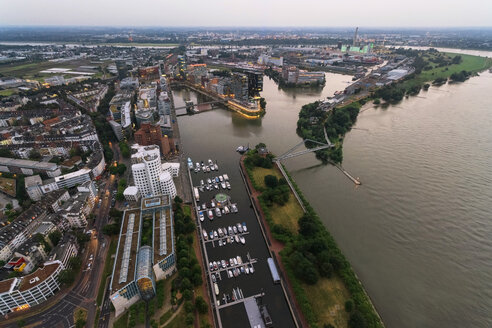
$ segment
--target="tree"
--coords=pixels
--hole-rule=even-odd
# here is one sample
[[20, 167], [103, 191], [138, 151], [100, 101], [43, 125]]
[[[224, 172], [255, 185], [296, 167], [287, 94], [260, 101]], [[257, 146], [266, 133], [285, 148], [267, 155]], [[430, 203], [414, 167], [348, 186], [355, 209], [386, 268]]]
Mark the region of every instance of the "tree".
[[203, 314], [207, 313], [208, 309], [208, 305], [202, 296], [197, 296], [195, 300], [195, 306], [199, 313]]
[[54, 246], [57, 246], [62, 237], [62, 235], [60, 231], [58, 230], [56, 230], [54, 231], [48, 235], [48, 236], [50, 240]]
[[265, 185], [269, 188], [273, 188], [277, 187], [278, 183], [278, 178], [276, 176], [272, 175], [266, 175], [264, 178]]
[[350, 299], [345, 302], [345, 311], [348, 312], [352, 312], [352, 311], [354, 307], [354, 303], [352, 299]]
[[349, 327], [352, 328], [366, 328], [367, 326], [367, 324], [364, 317], [360, 312], [356, 311], [352, 313], [349, 320]]
[[186, 324], [188, 325], [192, 325], [194, 321], [194, 315], [192, 313], [188, 313], [190, 314], [187, 314], [185, 321]]
[[75, 273], [71, 270], [62, 270], [60, 273], [58, 278], [60, 283], [65, 285], [69, 285], [73, 283], [75, 278]]
[[41, 155], [36, 149], [32, 149], [29, 154], [29, 159], [33, 160], [37, 160], [41, 159], [42, 156]]

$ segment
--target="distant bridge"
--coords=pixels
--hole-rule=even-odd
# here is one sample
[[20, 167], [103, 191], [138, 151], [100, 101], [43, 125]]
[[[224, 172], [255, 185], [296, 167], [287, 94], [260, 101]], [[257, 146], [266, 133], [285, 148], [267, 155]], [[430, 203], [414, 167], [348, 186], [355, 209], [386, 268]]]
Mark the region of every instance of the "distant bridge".
[[175, 107], [175, 110], [181, 109], [194, 107], [200, 105], [210, 105], [222, 103], [226, 103], [228, 101], [224, 100], [215, 100], [213, 101], [196, 104], [193, 103], [188, 105], [177, 107]]
[[[311, 152], [315, 152], [319, 150], [335, 147], [334, 146], [327, 138], [327, 144], [323, 143], [309, 139], [304, 139], [298, 144], [290, 149], [286, 152], [279, 156], [272, 159], [276, 162], [278, 162], [282, 160], [291, 158], [303, 155]], [[321, 145], [319, 146], [314, 148], [310, 148], [303, 150], [295, 152], [294, 152], [297, 148], [306, 143], [307, 142], [310, 142]]]

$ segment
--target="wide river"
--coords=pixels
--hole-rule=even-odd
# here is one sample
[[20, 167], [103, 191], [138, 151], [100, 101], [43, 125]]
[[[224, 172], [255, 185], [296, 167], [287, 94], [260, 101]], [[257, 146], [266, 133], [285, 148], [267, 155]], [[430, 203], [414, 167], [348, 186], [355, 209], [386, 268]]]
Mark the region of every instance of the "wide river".
[[[363, 184], [357, 187], [334, 167], [320, 164], [312, 154], [287, 160], [285, 164], [353, 266], [381, 315], [387, 327], [492, 327], [492, 73], [485, 72], [463, 83], [433, 87], [396, 105], [385, 108], [365, 105], [353, 130], [345, 137], [343, 166], [351, 173], [360, 178]], [[265, 77], [263, 96], [267, 101], [267, 115], [260, 121], [245, 121], [232, 112], [220, 109], [189, 117], [179, 117], [179, 123], [185, 152], [223, 153], [221, 158], [229, 156], [238, 145], [255, 144], [263, 140], [275, 154], [281, 154], [301, 141], [295, 132], [298, 113], [302, 105], [325, 97], [345, 88], [352, 77], [327, 73], [327, 83], [322, 92], [308, 91], [286, 92], [278, 89], [274, 82]], [[174, 95], [176, 106], [183, 105], [183, 98], [196, 100], [196, 95], [186, 91], [175, 91]]]

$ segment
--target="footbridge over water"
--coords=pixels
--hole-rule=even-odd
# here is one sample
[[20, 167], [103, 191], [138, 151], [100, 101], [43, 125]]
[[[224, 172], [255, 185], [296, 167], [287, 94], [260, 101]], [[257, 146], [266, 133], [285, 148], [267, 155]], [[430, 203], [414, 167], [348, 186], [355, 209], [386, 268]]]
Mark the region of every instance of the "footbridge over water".
[[[323, 143], [309, 139], [305, 139], [303, 140], [298, 144], [290, 149], [286, 152], [279, 156], [272, 159], [276, 162], [286, 159], [299, 156], [302, 155], [312, 152], [316, 152], [316, 151], [334, 147], [334, 145], [330, 142], [328, 138], [327, 139], [327, 144]], [[295, 150], [299, 148], [301, 146], [306, 144], [306, 142], [309, 142], [320, 145], [314, 148], [309, 148], [299, 151], [295, 152]]]

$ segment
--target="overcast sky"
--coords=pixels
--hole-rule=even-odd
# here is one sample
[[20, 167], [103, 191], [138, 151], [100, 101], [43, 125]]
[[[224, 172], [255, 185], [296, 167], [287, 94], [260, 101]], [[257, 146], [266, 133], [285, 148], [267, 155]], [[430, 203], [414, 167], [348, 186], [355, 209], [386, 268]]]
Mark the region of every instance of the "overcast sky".
[[314, 0], [250, 0], [246, 1], [224, 0], [46, 0], [0, 0], [0, 25], [73, 25], [96, 26], [256, 26], [260, 27], [277, 26], [319, 26], [324, 27], [353, 26], [380, 27], [429, 27], [472, 26], [492, 26], [492, 0]]

